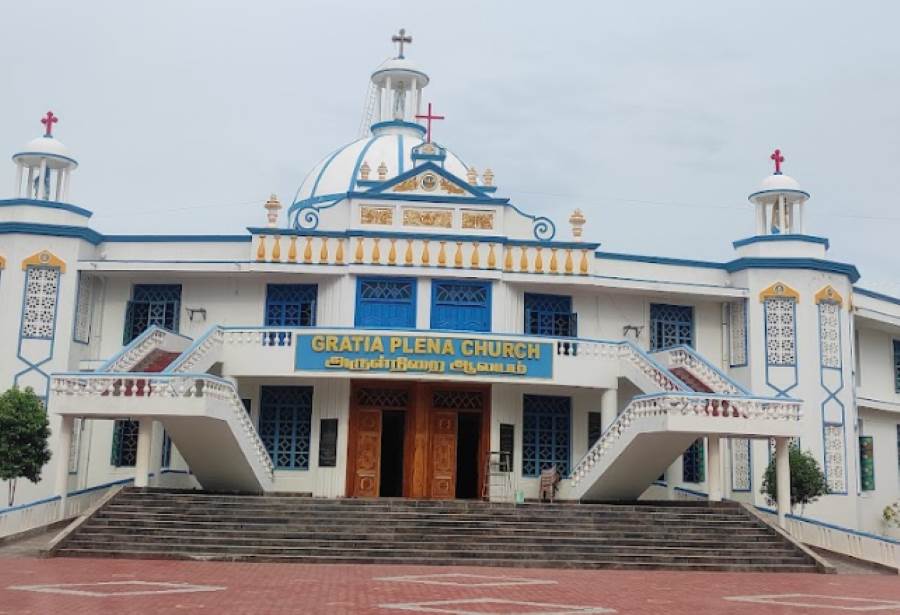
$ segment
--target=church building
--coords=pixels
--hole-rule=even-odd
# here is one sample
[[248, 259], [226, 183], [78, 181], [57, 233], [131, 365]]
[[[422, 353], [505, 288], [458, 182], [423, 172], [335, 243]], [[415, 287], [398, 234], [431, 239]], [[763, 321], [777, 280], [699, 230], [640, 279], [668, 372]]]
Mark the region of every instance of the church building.
[[432, 139], [432, 122], [440, 120], [426, 94], [431, 76], [406, 56], [411, 39], [401, 31], [398, 54], [372, 71], [364, 137], [334, 149], [309, 171], [289, 201], [273, 196], [247, 217], [248, 227], [223, 235], [112, 235], [92, 226], [90, 204], [78, 201], [76, 173], [102, 173], [102, 169], [78, 169], [77, 157], [60, 141], [67, 119], [45, 114], [41, 133], [13, 155], [14, 191], [0, 206], [0, 385], [30, 387], [48, 404], [53, 456], [38, 485], [19, 480], [16, 507], [113, 483], [261, 493], [298, 492], [317, 497], [530, 500], [540, 497], [541, 474], [553, 469], [561, 476], [555, 498], [574, 501], [695, 498], [737, 500], [787, 515], [786, 490], [776, 505], [760, 493], [764, 472], [774, 458], [778, 476], [787, 477], [790, 445], [811, 453], [825, 473], [829, 493], [802, 511], [804, 519], [882, 535], [882, 511], [900, 498], [900, 299], [860, 288], [857, 267], [829, 258], [829, 239], [805, 233], [805, 219], [815, 215], [815, 199], [784, 171], [785, 155], [763, 153], [748, 178], [772, 170], [748, 195], [746, 236], [734, 238], [732, 259], [719, 262], [605, 252], [584, 214], [560, 203], [554, 220], [525, 210], [503, 194], [502, 166], [475, 168], [450, 149], [451, 138]]

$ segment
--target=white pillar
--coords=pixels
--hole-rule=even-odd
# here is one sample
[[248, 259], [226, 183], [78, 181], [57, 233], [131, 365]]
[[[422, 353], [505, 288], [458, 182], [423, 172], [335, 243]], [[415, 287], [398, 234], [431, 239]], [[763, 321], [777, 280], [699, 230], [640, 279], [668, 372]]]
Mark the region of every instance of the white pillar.
[[57, 448], [54, 455], [57, 460], [55, 484], [55, 494], [60, 498], [59, 519], [64, 519], [66, 509], [68, 486], [68, 473], [69, 459], [71, 451], [74, 417], [64, 415], [60, 417], [60, 425], [57, 444]]
[[24, 167], [17, 164], [16, 176], [16, 180], [14, 192], [15, 197], [17, 198], [21, 197], [22, 193], [22, 183]]
[[422, 114], [422, 90], [425, 84], [421, 84], [418, 89], [418, 92], [416, 106], [416, 114]]
[[677, 469], [679, 465], [678, 463], [678, 459], [677, 459], [666, 468], [664, 477], [666, 484], [667, 500], [675, 500], [675, 486], [678, 479]]
[[617, 389], [604, 389], [601, 395], [601, 416], [602, 430], [605, 432], [616, 419], [618, 411]]
[[779, 196], [778, 199], [779, 229], [782, 234], [789, 232], [786, 228], [786, 205], [784, 196]]
[[793, 218], [795, 226], [796, 226], [795, 231], [798, 234], [803, 234], [804, 231], [803, 226], [803, 205], [798, 201], [793, 204], [793, 208], [794, 214]]
[[149, 483], [149, 473], [151, 452], [152, 436], [152, 420], [145, 418], [140, 418], [139, 425], [135, 469], [134, 487], [147, 487]]
[[766, 233], [765, 227], [766, 223], [766, 207], [765, 203], [760, 202], [757, 206], [757, 235], [765, 235]]
[[57, 172], [55, 192], [55, 196], [54, 200], [58, 202], [62, 201], [62, 185], [64, 173], [63, 169], [58, 169]]
[[41, 161], [40, 169], [38, 177], [38, 182], [37, 199], [43, 199], [45, 195], [45, 178], [47, 171], [47, 161], [44, 157]]
[[160, 447], [150, 446], [151, 456], [149, 467], [149, 472], [154, 476], [150, 483], [155, 486], [159, 484], [161, 476], [162, 452], [162, 448], [163, 440], [162, 436], [164, 429], [158, 421], [151, 421], [150, 432], [153, 436], [151, 444], [160, 441]]
[[376, 91], [375, 112], [373, 116], [374, 122], [378, 122], [381, 121], [382, 108], [384, 92], [383, 88], [379, 86], [376, 86]]
[[711, 435], [707, 438], [708, 450], [707, 460], [708, 470], [708, 500], [711, 502], [718, 502], [722, 501], [722, 488], [721, 449], [721, 439], [717, 436]]
[[70, 168], [65, 168], [67, 169], [61, 170], [62, 180], [61, 191], [57, 199], [62, 202], [67, 202], [68, 195], [70, 172]]
[[791, 440], [786, 437], [775, 437], [776, 453], [777, 512], [779, 525], [786, 530], [786, 517], [789, 513], [791, 508], [790, 495], [791, 491], [790, 480], [789, 445]]
[[26, 185], [26, 190], [25, 194], [27, 198], [31, 199], [35, 197], [34, 186], [33, 182], [34, 178], [34, 167], [29, 167]]
[[386, 103], [383, 113], [383, 121], [389, 121], [393, 119], [393, 108], [394, 106], [392, 85], [390, 77], [387, 77], [385, 81]]

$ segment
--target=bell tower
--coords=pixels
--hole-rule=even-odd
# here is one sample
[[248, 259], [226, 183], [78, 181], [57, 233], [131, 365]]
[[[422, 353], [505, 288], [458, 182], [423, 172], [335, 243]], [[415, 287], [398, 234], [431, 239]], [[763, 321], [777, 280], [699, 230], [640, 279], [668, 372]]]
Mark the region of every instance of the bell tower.
[[40, 120], [44, 127], [44, 134], [26, 144], [23, 150], [13, 155], [12, 159], [16, 166], [16, 177], [13, 195], [18, 198], [59, 202], [66, 202], [68, 198], [71, 172], [79, 165], [64, 144], [53, 136], [53, 127], [60, 120], [51, 110]]
[[781, 166], [785, 159], [780, 149], [775, 149], [770, 158], [774, 163], [774, 173], [763, 180], [759, 190], [749, 195], [749, 201], [756, 207], [756, 235], [803, 235], [803, 208], [810, 195], [801, 189], [796, 179], [782, 173]]

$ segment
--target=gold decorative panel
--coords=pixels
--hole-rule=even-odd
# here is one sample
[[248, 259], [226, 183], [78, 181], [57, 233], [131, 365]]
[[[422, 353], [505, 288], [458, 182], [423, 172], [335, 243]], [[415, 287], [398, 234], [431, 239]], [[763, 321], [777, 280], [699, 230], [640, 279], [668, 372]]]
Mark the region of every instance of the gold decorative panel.
[[362, 206], [360, 209], [360, 218], [361, 224], [368, 225], [389, 225], [393, 224], [393, 208], [389, 207]]
[[480, 211], [470, 211], [462, 210], [462, 229], [492, 230], [494, 227], [494, 212]]
[[452, 211], [447, 210], [403, 208], [403, 224], [407, 226], [445, 228], [451, 228], [452, 224]]
[[392, 192], [405, 192], [414, 191], [418, 189], [418, 177], [414, 176], [400, 183], [393, 187]]
[[449, 194], [465, 194], [465, 190], [456, 184], [444, 178], [440, 179], [440, 186], [443, 191]]

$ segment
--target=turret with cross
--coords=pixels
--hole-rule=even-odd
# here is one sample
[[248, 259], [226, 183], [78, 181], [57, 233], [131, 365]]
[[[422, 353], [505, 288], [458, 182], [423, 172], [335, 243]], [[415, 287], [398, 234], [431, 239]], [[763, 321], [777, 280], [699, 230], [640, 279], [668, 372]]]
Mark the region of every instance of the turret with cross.
[[392, 36], [392, 42], [397, 43], [399, 47], [398, 54], [397, 58], [401, 59], [405, 58], [404, 53], [404, 44], [411, 44], [413, 40], [411, 36], [407, 35], [405, 29], [401, 28], [397, 34]]
[[413, 37], [402, 27], [397, 33], [391, 36], [391, 42], [397, 45], [397, 55], [381, 64], [372, 75], [373, 88], [365, 119], [367, 126], [370, 121], [372, 125], [384, 124], [388, 122], [401, 122], [415, 127], [415, 116], [421, 112], [422, 90], [429, 82], [428, 76], [405, 57], [406, 46], [412, 43]]

